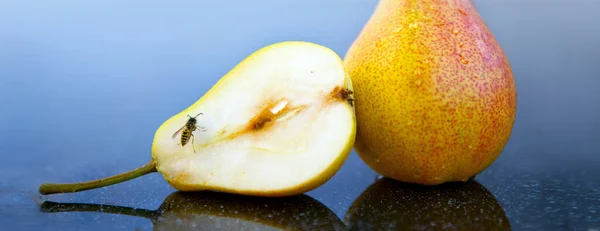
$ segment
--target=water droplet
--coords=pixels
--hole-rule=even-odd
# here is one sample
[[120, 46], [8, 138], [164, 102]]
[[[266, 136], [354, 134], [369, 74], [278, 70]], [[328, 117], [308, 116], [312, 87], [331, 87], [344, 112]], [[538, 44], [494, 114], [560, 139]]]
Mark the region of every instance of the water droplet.
[[429, 9], [432, 10], [434, 9], [434, 6], [433, 5], [429, 5]]
[[420, 86], [420, 85], [422, 81], [423, 80], [416, 80], [415, 83], [416, 85]]
[[468, 147], [470, 149], [474, 149], [473, 145], [469, 144]]
[[459, 34], [459, 30], [456, 28], [455, 27], [452, 31], [452, 33], [456, 35], [457, 34]]
[[407, 125], [412, 125], [413, 123], [413, 121], [412, 120], [408, 120], [407, 123]]
[[423, 62], [424, 64], [428, 64], [429, 62], [428, 58], [427, 60], [426, 58]]
[[403, 27], [401, 26], [403, 25], [400, 25], [392, 31], [395, 33], [397, 33], [401, 31]]
[[[421, 75], [421, 71], [417, 69], [417, 70], [414, 71], [414, 73], [416, 76], [420, 76]], [[416, 80], [419, 81], [420, 84], [420, 80]]]
[[414, 29], [418, 27], [418, 23], [416, 22], [411, 23], [409, 24], [409, 28]]
[[288, 103], [288, 101], [284, 99], [284, 100], [279, 101], [277, 104], [269, 109], [273, 114], [278, 114], [281, 110], [285, 108]]
[[430, 21], [431, 17], [428, 15], [424, 15], [423, 18], [424, 21]]
[[373, 160], [376, 162], [374, 163], [379, 163], [381, 161], [379, 160], [381, 159], [377, 158]]
[[468, 64], [469, 62], [469, 60], [461, 54], [459, 54], [460, 60], [461, 63], [464, 64]]

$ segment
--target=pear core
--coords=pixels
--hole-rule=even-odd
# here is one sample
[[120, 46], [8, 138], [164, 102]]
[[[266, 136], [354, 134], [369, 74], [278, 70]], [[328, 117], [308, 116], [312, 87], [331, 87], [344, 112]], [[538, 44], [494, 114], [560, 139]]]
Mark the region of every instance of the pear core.
[[[314, 43], [291, 41], [270, 45], [258, 50], [241, 62], [222, 78], [202, 97], [192, 105], [166, 121], [156, 132], [152, 148], [152, 156], [158, 170], [173, 187], [182, 191], [215, 190], [251, 195], [276, 196], [298, 194], [320, 186], [335, 174], [347, 157], [354, 143], [355, 129], [354, 109], [351, 103], [352, 84], [340, 57], [330, 49]], [[178, 134], [174, 140], [171, 136], [192, 117], [200, 113], [196, 123], [205, 130], [195, 130], [188, 143], [182, 147]]]

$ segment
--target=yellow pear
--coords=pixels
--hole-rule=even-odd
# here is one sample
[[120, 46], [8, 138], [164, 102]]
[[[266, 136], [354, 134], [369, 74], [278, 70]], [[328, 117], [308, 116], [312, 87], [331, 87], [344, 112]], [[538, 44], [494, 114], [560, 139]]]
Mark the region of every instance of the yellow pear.
[[193, 191], [212, 190], [248, 195], [269, 196], [284, 196], [304, 193], [325, 183], [337, 172], [351, 151], [355, 136], [355, 120], [352, 99], [352, 85], [341, 59], [335, 52], [326, 47], [314, 43], [298, 41], [288, 41], [270, 45], [256, 51], [238, 64], [224, 76], [194, 104], [165, 121], [156, 131], [152, 147], [152, 159], [148, 164], [136, 170], [96, 181], [70, 184], [45, 184], [40, 187], [40, 193], [45, 194], [81, 191], [117, 183], [156, 171], [160, 172], [171, 186], [182, 191]]
[[148, 218], [153, 222], [153, 230], [265, 230], [346, 230], [344, 224], [333, 212], [320, 202], [304, 194], [290, 197], [278, 198], [267, 198], [243, 196], [222, 193], [206, 192], [189, 193], [185, 192], [175, 192], [168, 196], [157, 210], [151, 210], [111, 205], [75, 203], [61, 203], [46, 201], [41, 204], [40, 210], [45, 213], [68, 212], [90, 212], [120, 214]]
[[357, 129], [355, 149], [364, 162], [381, 175], [400, 181], [428, 185], [433, 185], [455, 181], [465, 181], [484, 170], [497, 159], [510, 137], [515, 116], [517, 95], [511, 67], [502, 49], [473, 4], [471, 0], [381, 0], [366, 24], [347, 52], [344, 61], [354, 86]]

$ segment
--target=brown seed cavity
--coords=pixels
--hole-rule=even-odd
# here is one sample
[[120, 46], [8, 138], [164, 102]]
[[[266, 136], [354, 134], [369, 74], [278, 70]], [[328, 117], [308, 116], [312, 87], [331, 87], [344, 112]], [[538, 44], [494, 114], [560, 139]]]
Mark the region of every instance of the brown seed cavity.
[[256, 115], [253, 119], [250, 120], [247, 130], [254, 131], [265, 129], [273, 125], [274, 120], [275, 120], [280, 116], [290, 111], [289, 102], [287, 99], [281, 99], [276, 101], [268, 103], [269, 104], [264, 105], [260, 113]]
[[337, 100], [343, 100], [347, 101], [350, 105], [351, 106], [353, 106], [354, 99], [352, 97], [353, 91], [349, 90], [350, 89], [339, 87], [341, 86], [336, 86], [332, 91], [330, 94], [331, 98]]
[[[289, 99], [281, 98], [276, 100], [269, 100], [260, 106], [260, 112], [247, 122], [249, 123], [243, 126], [242, 129], [227, 135], [227, 139], [233, 139], [240, 136], [248, 134], [256, 134], [260, 132], [265, 131], [277, 125], [277, 123], [292, 117], [307, 107], [306, 105], [292, 105]], [[353, 107], [354, 100], [352, 97], [354, 91], [338, 86], [337, 86], [328, 94], [329, 102], [335, 102], [346, 101]]]
[[276, 126], [278, 121], [292, 116], [302, 110], [305, 106], [291, 106], [289, 100], [281, 98], [281, 99], [267, 102], [261, 106], [261, 111], [250, 120], [247, 125], [238, 131], [228, 135], [227, 139], [233, 139], [246, 134], [256, 134], [260, 132], [265, 131], [272, 127]]

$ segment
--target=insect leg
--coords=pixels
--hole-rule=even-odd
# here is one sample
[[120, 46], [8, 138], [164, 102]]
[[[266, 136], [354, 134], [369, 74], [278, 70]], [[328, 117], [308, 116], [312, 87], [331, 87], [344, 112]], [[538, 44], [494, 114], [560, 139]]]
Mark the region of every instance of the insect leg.
[[192, 141], [192, 145], [194, 152], [195, 154], [196, 152], [194, 142], [194, 135], [191, 133], [190, 133]]
[[198, 130], [203, 131], [207, 131], [205, 127], [200, 126], [196, 126]]

